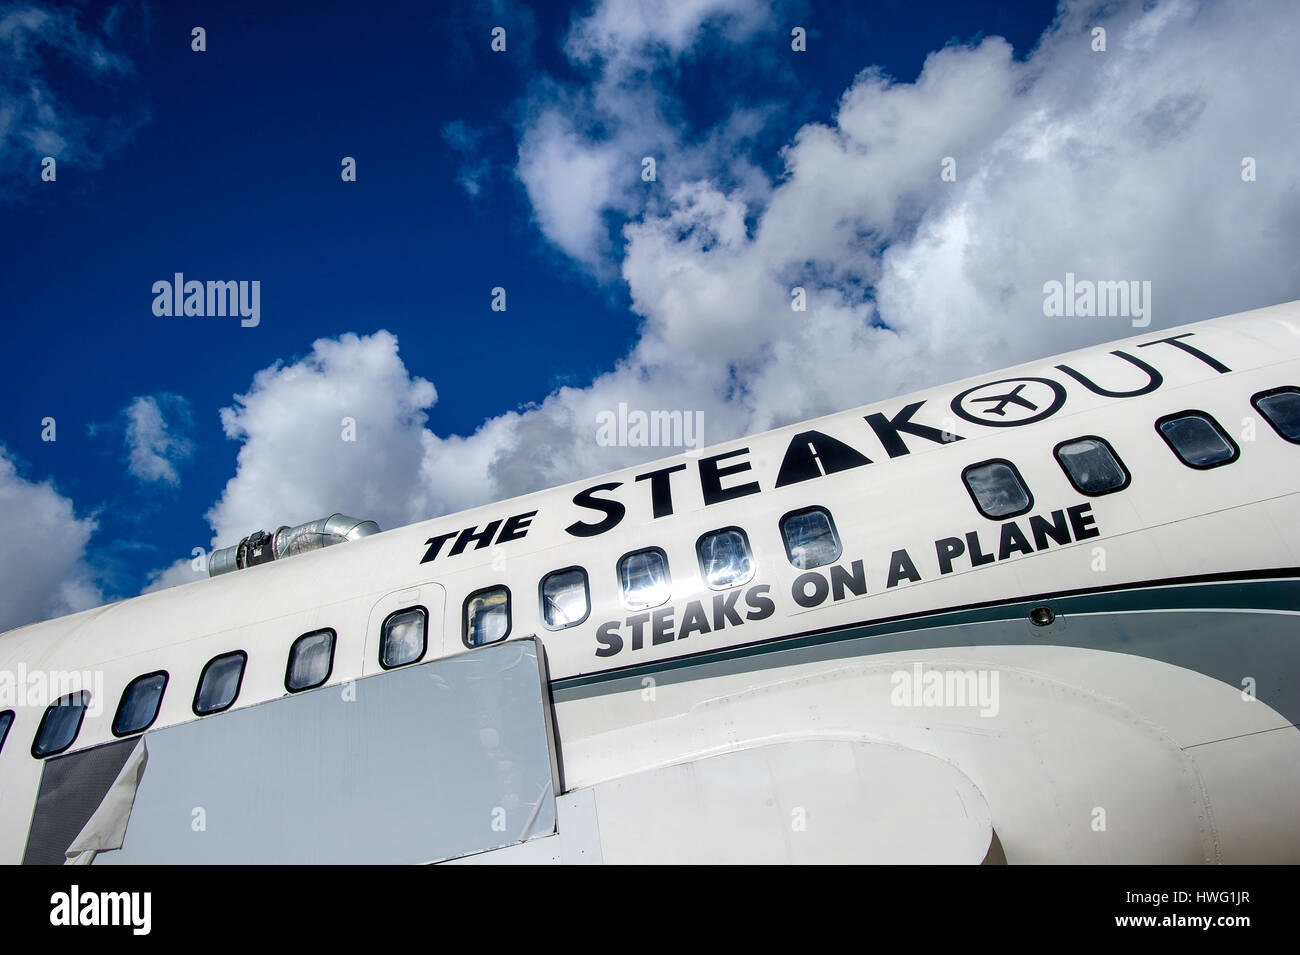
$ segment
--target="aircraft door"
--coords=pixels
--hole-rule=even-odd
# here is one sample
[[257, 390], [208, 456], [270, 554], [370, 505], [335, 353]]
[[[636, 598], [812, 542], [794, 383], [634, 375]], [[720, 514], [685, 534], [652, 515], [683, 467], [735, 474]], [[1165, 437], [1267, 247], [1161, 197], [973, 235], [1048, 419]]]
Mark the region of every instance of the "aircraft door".
[[431, 581], [389, 593], [378, 600], [370, 612], [367, 625], [363, 669], [365, 675], [440, 657], [446, 654], [444, 616], [446, 599], [444, 587]]

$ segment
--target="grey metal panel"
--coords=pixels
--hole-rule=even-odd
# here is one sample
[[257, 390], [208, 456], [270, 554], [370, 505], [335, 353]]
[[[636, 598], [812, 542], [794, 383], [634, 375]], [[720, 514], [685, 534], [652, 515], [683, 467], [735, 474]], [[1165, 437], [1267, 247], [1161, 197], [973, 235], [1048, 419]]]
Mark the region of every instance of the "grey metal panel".
[[599, 864], [603, 862], [594, 788], [585, 788], [562, 794], [556, 798], [557, 820], [557, 832], [553, 835], [506, 847], [447, 861], [449, 865], [469, 864], [476, 865], [524, 865]]
[[535, 641], [526, 638], [297, 695], [147, 734], [151, 761], [142, 779], [122, 850], [100, 854], [95, 864], [172, 863], [421, 863], [460, 856], [544, 836], [555, 831], [555, 777], [548, 738], [550, 714]]
[[99, 806], [138, 740], [131, 738], [90, 749], [48, 759], [45, 763], [22, 864], [63, 865], [66, 860], [65, 852]]

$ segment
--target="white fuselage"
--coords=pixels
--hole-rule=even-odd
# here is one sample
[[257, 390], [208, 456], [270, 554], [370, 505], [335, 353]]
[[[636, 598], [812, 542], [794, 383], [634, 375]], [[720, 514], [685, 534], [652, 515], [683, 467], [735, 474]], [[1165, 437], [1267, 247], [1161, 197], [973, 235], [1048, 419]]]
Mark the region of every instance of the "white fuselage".
[[[285, 697], [286, 654], [298, 636], [326, 627], [338, 633], [329, 686], [380, 673], [380, 626], [394, 612], [421, 605], [430, 619], [424, 662], [465, 652], [465, 607], [470, 596], [493, 587], [509, 588], [509, 640], [534, 635], [545, 649], [566, 812], [589, 815], [604, 860], [982, 860], [993, 838], [1009, 862], [1300, 862], [1300, 680], [1300, 446], [1283, 438], [1252, 403], [1252, 396], [1300, 383], [1300, 303], [1292, 303], [1072, 353], [445, 517], [13, 631], [0, 638], [0, 673], [93, 673], [96, 697], [70, 753], [114, 740], [111, 725], [122, 689], [138, 675], [166, 670], [169, 683], [153, 730], [197, 720], [193, 693], [206, 662], [235, 649], [248, 658], [234, 710]], [[44, 764], [29, 752], [45, 706], [19, 704], [0, 756], [0, 860], [21, 861]], [[1200, 470], [1185, 465], [1156, 430], [1156, 421], [1191, 409], [1214, 418], [1240, 449], [1232, 463]], [[1132, 478], [1122, 489], [1092, 497], [1075, 489], [1053, 449], [1080, 437], [1104, 437]], [[810, 506], [831, 513], [843, 552], [830, 564], [806, 570], [792, 565], [780, 519]], [[962, 480], [968, 466], [1011, 461], [1033, 501], [1013, 518], [984, 517]], [[752, 575], [720, 591], [707, 586], [696, 544], [704, 534], [739, 527], [752, 550]], [[667, 600], [645, 610], [627, 607], [616, 568], [627, 553], [661, 548], [671, 577]], [[539, 581], [570, 566], [586, 570], [591, 607], [582, 623], [550, 630], [542, 619]], [[984, 829], [967, 834], [958, 819], [983, 814]], [[1048, 608], [1051, 622], [1030, 622], [1033, 608]], [[1012, 393], [1028, 404], [978, 400]], [[962, 791], [960, 810], [942, 799]]]

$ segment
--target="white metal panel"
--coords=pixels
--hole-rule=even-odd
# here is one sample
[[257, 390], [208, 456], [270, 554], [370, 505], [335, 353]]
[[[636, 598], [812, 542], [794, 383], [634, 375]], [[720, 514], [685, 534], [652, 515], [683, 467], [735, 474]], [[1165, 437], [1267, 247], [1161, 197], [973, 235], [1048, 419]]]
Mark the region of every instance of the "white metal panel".
[[979, 864], [988, 853], [993, 833], [989, 808], [974, 783], [953, 765], [926, 753], [885, 743], [817, 739], [772, 743], [650, 770], [596, 785], [595, 791], [606, 863], [958, 863]]

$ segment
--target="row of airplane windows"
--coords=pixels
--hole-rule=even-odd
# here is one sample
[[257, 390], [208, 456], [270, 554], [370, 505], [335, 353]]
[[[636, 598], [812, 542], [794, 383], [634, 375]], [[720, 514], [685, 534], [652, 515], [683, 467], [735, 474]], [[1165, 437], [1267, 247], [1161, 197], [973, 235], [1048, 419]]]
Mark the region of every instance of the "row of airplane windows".
[[[1188, 410], [1158, 419], [1154, 427], [1178, 459], [1189, 468], [1205, 470], [1230, 464], [1240, 457], [1239, 447], [1214, 417], [1204, 411]], [[1090, 434], [1057, 444], [1052, 453], [1073, 487], [1084, 495], [1097, 496], [1121, 491], [1131, 483], [1131, 473], [1106, 439]], [[1005, 520], [1030, 511], [1034, 497], [1013, 462], [994, 458], [967, 466], [960, 476], [977, 510], [989, 520]], [[804, 571], [833, 563], [842, 553], [842, 542], [829, 509], [815, 505], [787, 513], [777, 522], [790, 565]], [[746, 531], [734, 526], [705, 533], [696, 542], [696, 555], [704, 583], [715, 591], [745, 585], [754, 575], [755, 565]], [[671, 598], [672, 579], [665, 550], [653, 546], [624, 555], [616, 564], [621, 601], [631, 611], [650, 610]], [[583, 623], [591, 612], [590, 587], [586, 568], [574, 566], [547, 573], [538, 584], [542, 624], [554, 632]], [[427, 650], [428, 609], [417, 605], [388, 614], [381, 627], [379, 663], [386, 670], [418, 662]], [[323, 686], [331, 675], [337, 634], [329, 627], [301, 635], [290, 647], [284, 685], [291, 694]], [[464, 602], [462, 640], [470, 648], [505, 640], [511, 629], [510, 590], [503, 584], [472, 593]], [[248, 653], [237, 649], [211, 658], [201, 673], [191, 709], [199, 717], [227, 710], [239, 696]], [[124, 737], [146, 731], [156, 720], [170, 675], [164, 670], [136, 677], [124, 690], [112, 724], [113, 736]], [[61, 698], [46, 709], [30, 750], [36, 759], [56, 755], [71, 747], [80, 730], [90, 693], [84, 690]], [[1250, 401], [1283, 440], [1300, 445], [1300, 388], [1288, 386], [1256, 394]], [[10, 710], [0, 713], [0, 751], [16, 715]]]

